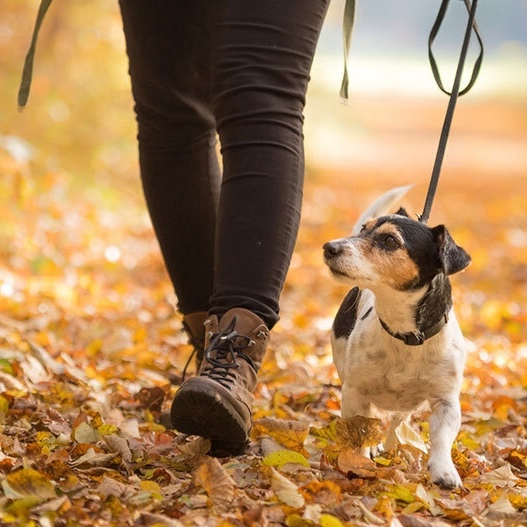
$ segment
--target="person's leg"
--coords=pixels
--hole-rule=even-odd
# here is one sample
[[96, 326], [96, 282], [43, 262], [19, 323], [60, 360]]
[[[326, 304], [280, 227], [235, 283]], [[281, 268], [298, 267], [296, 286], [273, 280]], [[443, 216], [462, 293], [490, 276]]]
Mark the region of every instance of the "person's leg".
[[251, 405], [257, 382], [257, 373], [266, 350], [270, 330], [278, 319], [278, 303], [296, 239], [300, 217], [304, 168], [303, 151], [303, 110], [310, 69], [327, 4], [326, 0], [269, 0], [249, 4], [244, 0], [220, 0], [212, 50], [213, 101], [222, 152], [224, 169], [216, 236], [214, 293], [211, 302], [211, 316], [207, 323], [208, 348], [198, 376], [187, 380], [177, 392], [171, 408], [172, 421], [178, 431], [211, 438], [213, 451], [242, 452], [252, 424]]
[[304, 168], [303, 135], [303, 111], [310, 70], [319, 34], [328, 4], [327, 0], [268, 0], [249, 4], [244, 0], [219, 1], [218, 19], [213, 48], [213, 101], [223, 160], [223, 179], [219, 210], [215, 260], [215, 284], [211, 313], [221, 316], [228, 308], [239, 307], [247, 308], [264, 320], [269, 329], [278, 321], [278, 303], [296, 240], [300, 217]]
[[[185, 316], [200, 312], [199, 318], [205, 318], [213, 288], [214, 242], [218, 198], [221, 175], [215, 151], [216, 138], [215, 122], [211, 109], [210, 60], [211, 26], [214, 15], [214, 2], [207, 0], [180, 1], [176, 0], [159, 0], [152, 2], [141, 0], [120, 0], [137, 118], [141, 176], [147, 205], [168, 272], [176, 292], [179, 309]], [[200, 323], [190, 318], [188, 325], [199, 329]]]

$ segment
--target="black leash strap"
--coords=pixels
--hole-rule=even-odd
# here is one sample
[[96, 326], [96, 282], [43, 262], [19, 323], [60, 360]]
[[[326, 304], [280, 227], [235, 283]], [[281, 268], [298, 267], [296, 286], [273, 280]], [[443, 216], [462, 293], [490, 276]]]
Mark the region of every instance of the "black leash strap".
[[356, 0], [346, 0], [344, 8], [343, 24], [342, 28], [343, 40], [344, 62], [344, 71], [340, 91], [340, 101], [344, 104], [348, 104], [349, 97], [348, 93], [349, 87], [348, 59], [351, 43], [351, 39], [355, 16], [355, 8]]
[[[444, 88], [432, 50], [433, 43], [442, 23], [450, 0], [443, 0], [437, 17], [430, 34], [429, 43], [429, 58], [435, 80], [441, 90], [450, 96], [448, 105], [441, 133], [437, 152], [426, 199], [423, 212], [419, 219], [423, 223], [427, 223], [429, 218], [439, 179], [443, 160], [454, 112], [458, 97], [468, 92], [474, 84], [479, 73], [483, 57], [483, 44], [475, 20], [475, 16], [477, 5], [477, 0], [464, 0], [469, 16], [452, 90], [450, 93]], [[460, 91], [461, 79], [472, 32], [476, 34], [479, 44], [480, 52], [473, 69], [471, 78], [467, 86]]]
[[33, 66], [34, 59], [39, 32], [44, 18], [52, 0], [41, 0], [35, 24], [29, 49], [26, 55], [18, 95], [18, 105], [20, 110], [26, 106], [29, 95], [32, 78]]

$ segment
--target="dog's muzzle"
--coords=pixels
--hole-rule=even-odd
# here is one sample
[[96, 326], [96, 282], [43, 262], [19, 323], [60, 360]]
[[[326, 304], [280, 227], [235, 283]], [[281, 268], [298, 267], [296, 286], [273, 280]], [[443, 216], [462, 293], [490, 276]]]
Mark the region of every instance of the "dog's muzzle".
[[331, 241], [333, 242], [328, 242], [324, 244], [323, 249], [324, 253], [324, 257], [327, 262], [338, 256], [343, 252], [342, 244], [336, 241]]

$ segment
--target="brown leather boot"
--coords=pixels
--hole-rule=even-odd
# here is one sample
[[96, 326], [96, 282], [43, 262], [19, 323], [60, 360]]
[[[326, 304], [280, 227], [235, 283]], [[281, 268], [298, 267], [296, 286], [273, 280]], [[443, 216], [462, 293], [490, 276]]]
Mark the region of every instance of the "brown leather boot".
[[212, 439], [212, 455], [233, 454], [241, 454], [245, 450], [252, 425], [252, 412], [253, 394], [257, 385], [257, 372], [263, 359], [269, 339], [269, 330], [260, 318], [250, 311], [240, 308], [235, 308], [228, 311], [219, 322], [216, 316], [211, 316], [205, 324], [207, 346], [198, 375], [185, 381], [176, 393], [171, 410], [172, 423], [179, 432], [191, 435], [197, 435]]
[[[189, 338], [189, 343], [194, 347], [193, 356], [195, 353], [196, 361], [196, 367], [198, 370], [203, 359], [205, 347], [205, 323], [208, 318], [208, 313], [200, 311], [185, 315], [183, 318], [183, 327]], [[185, 372], [187, 367], [185, 366]]]

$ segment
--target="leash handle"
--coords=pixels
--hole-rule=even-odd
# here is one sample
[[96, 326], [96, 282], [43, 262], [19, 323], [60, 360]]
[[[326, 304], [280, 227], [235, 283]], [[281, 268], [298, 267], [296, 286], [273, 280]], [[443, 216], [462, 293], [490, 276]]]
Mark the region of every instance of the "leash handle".
[[[449, 103], [447, 109], [441, 133], [437, 152], [423, 212], [419, 218], [419, 221], [425, 224], [428, 222], [434, 197], [436, 192], [445, 151], [455, 108], [457, 102], [458, 96], [467, 92], [473, 85], [479, 72], [483, 56], [483, 45], [476, 26], [475, 20], [475, 16], [477, 5], [477, 0], [464, 0], [469, 14], [467, 25], [452, 90], [451, 92], [446, 91], [442, 86], [441, 82], [438, 82], [440, 89], [444, 92], [450, 95]], [[460, 92], [461, 79], [468, 49], [473, 28], [475, 30], [480, 46], [481, 51], [473, 71], [471, 80], [466, 88]], [[438, 16], [431, 35], [431, 43], [432, 43], [444, 17], [444, 15], [448, 6], [449, 0], [443, 0]], [[437, 83], [438, 77], [434, 74]]]
[[[453, 94], [444, 87], [436, 60], [432, 49], [436, 37], [444, 20], [447, 9], [449, 4], [449, 0], [443, 0], [439, 11], [429, 36], [428, 49], [429, 60], [433, 75], [436, 82], [441, 91], [450, 96]], [[474, 18], [471, 25], [478, 42], [480, 51], [473, 68], [471, 78], [466, 87], [459, 91], [459, 96], [466, 94], [473, 86], [479, 74], [483, 58], [483, 50], [484, 52], [483, 42]], [[470, 0], [464, 0], [467, 11], [470, 16], [471, 7]]]

